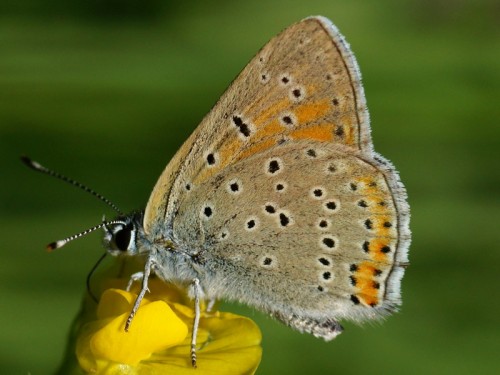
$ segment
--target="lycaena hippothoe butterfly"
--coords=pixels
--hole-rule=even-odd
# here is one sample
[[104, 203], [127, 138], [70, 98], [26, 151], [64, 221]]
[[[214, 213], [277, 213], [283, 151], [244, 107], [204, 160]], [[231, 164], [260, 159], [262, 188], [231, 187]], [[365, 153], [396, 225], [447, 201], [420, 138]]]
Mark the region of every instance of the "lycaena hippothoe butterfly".
[[[143, 287], [127, 322], [128, 328], [146, 292], [148, 276], [153, 272], [162, 279], [189, 287], [198, 308], [200, 300], [230, 299], [240, 301], [267, 313], [296, 330], [329, 340], [335, 338], [342, 330], [339, 320], [361, 321], [385, 316], [400, 305], [400, 282], [405, 268], [410, 240], [409, 213], [405, 190], [393, 165], [373, 150], [366, 104], [357, 63], [347, 43], [330, 21], [322, 17], [311, 17], [291, 26], [273, 39], [256, 55], [236, 79], [166, 167], [155, 186], [144, 213], [131, 214], [100, 225], [106, 227], [105, 243], [111, 255], [146, 256]], [[199, 312], [197, 307], [192, 345], [193, 363]], [[68, 241], [64, 240], [51, 245], [58, 248]], [[44, 168], [32, 161], [31, 166], [39, 170]]]

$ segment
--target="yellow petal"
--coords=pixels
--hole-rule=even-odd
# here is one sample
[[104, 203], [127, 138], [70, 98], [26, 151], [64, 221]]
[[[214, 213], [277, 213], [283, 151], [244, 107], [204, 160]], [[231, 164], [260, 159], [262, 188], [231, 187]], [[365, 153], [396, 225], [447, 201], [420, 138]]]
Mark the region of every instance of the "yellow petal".
[[[107, 289], [102, 295], [98, 307], [97, 312], [97, 316], [99, 319], [103, 319], [117, 316], [131, 311], [134, 301], [135, 303], [136, 296], [130, 293], [123, 290], [117, 289]], [[140, 306], [144, 306], [148, 301], [144, 298]]]
[[[138, 370], [156, 365], [156, 369], [177, 375], [196, 374], [200, 375], [205, 374], [230, 375], [253, 374], [259, 365], [262, 354], [261, 339], [261, 334], [259, 329], [253, 321], [244, 317], [228, 313], [218, 313], [210, 314], [205, 314], [200, 321], [200, 326], [197, 338], [197, 369], [191, 368], [189, 355], [190, 347], [190, 337], [186, 338], [183, 343], [169, 348], [162, 352], [156, 353], [147, 361], [138, 364]], [[176, 312], [181, 306], [175, 305]], [[187, 309], [183, 305], [182, 310]]]
[[[124, 326], [137, 295], [120, 290], [106, 290], [110, 288], [125, 288], [129, 279], [115, 276], [123, 273], [122, 263], [116, 262], [113, 267], [94, 279], [94, 289], [100, 297], [99, 307], [90, 297], [85, 297], [82, 309], [73, 326], [73, 332], [63, 373], [84, 373], [106, 375], [123, 375], [186, 374], [249, 375], [255, 372], [259, 364], [262, 354], [260, 330], [250, 319], [231, 314], [216, 312], [206, 313], [203, 307], [197, 339], [198, 369], [191, 367], [190, 352], [191, 332], [194, 318], [193, 303], [184, 290], [155, 278], [150, 280], [148, 298], [143, 300], [138, 312], [131, 325], [129, 334], [124, 332]], [[132, 291], [139, 291], [142, 283], [134, 283]], [[176, 330], [179, 325], [181, 333], [175, 343]], [[71, 360], [71, 352], [76, 354], [77, 362]], [[142, 268], [130, 270], [127, 274], [136, 272]], [[165, 306], [159, 307], [159, 302]], [[185, 323], [179, 323], [179, 319]]]
[[[111, 320], [94, 334], [90, 340], [90, 349], [95, 357], [115, 362], [127, 364], [136, 364], [142, 360], [150, 357], [152, 353], [164, 350], [183, 341], [188, 333], [188, 329], [185, 323], [179, 319], [166, 303], [162, 301], [155, 301], [141, 306], [130, 327], [128, 332], [124, 331], [125, 323], [130, 313], [131, 305], [126, 312]], [[107, 300], [111, 301], [118, 298], [114, 297]], [[132, 294], [131, 300], [136, 300]], [[109, 311], [107, 306], [104, 310]]]

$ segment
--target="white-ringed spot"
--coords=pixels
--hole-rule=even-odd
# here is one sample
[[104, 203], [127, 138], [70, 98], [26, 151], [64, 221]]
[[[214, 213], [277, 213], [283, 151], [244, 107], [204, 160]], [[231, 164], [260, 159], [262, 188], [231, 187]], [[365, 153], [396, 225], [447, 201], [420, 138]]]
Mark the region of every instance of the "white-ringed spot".
[[245, 229], [247, 231], [252, 231], [256, 230], [259, 224], [259, 221], [257, 217], [253, 216], [250, 216], [252, 217], [248, 217], [245, 221], [245, 225], [244, 223]]
[[310, 197], [314, 199], [319, 200], [324, 199], [326, 196], [326, 190], [325, 188], [320, 186], [315, 186], [317, 187], [313, 187], [310, 191]]
[[268, 254], [261, 256], [258, 262], [259, 266], [265, 269], [276, 269], [278, 266], [278, 262], [276, 256]]
[[322, 268], [326, 268], [328, 269], [332, 267], [333, 266], [333, 262], [331, 258], [327, 256], [323, 255], [321, 255], [321, 256], [317, 258], [317, 264]]
[[204, 156], [207, 168], [211, 168], [215, 166], [219, 163], [219, 157], [218, 153], [214, 152], [206, 152]]
[[276, 183], [275, 187], [275, 191], [279, 193], [283, 193], [287, 188], [287, 183], [283, 181], [279, 181], [281, 182]]
[[326, 251], [331, 252], [335, 250], [338, 246], [338, 240], [335, 236], [328, 234], [320, 237], [319, 244], [322, 249]]
[[209, 203], [207, 203], [203, 205], [200, 212], [200, 216], [205, 220], [210, 220], [213, 216], [215, 211], [213, 205]]
[[331, 214], [339, 210], [340, 206], [340, 202], [338, 200], [334, 199], [328, 199], [322, 203], [324, 211], [330, 214]]
[[274, 157], [267, 160], [266, 161], [264, 166], [265, 170], [265, 173], [270, 176], [273, 176], [278, 174], [282, 172], [283, 168], [283, 163], [281, 159], [276, 157]]
[[241, 194], [242, 190], [243, 192], [243, 187], [240, 179], [239, 179], [236, 178], [229, 181], [226, 186], [226, 190], [232, 195], [236, 195]]
[[305, 97], [305, 88], [301, 86], [294, 86], [289, 92], [289, 98], [294, 102], [298, 102], [302, 101]]
[[328, 219], [324, 218], [320, 218], [317, 223], [317, 228], [321, 230], [327, 230], [329, 229], [331, 225], [331, 221]]
[[322, 284], [326, 284], [330, 283], [334, 280], [334, 276], [331, 270], [323, 270], [318, 272], [318, 278], [320, 283]]

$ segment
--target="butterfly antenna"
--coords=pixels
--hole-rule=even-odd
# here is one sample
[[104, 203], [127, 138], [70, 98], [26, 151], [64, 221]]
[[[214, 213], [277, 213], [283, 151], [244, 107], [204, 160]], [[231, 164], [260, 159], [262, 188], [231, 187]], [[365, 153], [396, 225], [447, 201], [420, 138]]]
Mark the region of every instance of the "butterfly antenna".
[[26, 165], [32, 169], [39, 172], [44, 173], [48, 175], [56, 178], [72, 185], [85, 191], [89, 193], [108, 205], [120, 215], [123, 215], [123, 212], [113, 203], [109, 200], [107, 198], [79, 182], [65, 176], [56, 172], [45, 167], [39, 163], [25, 156], [21, 156], [21, 161]]
[[47, 245], [46, 249], [50, 252], [56, 249], [60, 248], [65, 245], [69, 242], [73, 240], [81, 237], [85, 235], [103, 227], [107, 227], [109, 225], [117, 224], [121, 224], [126, 225], [126, 223], [122, 221], [118, 220], [114, 220], [114, 221], [103, 222], [95, 226], [73, 235], [63, 239], [51, 243]]
[[90, 271], [87, 276], [86, 282], [87, 290], [91, 298], [97, 303], [98, 301], [97, 297], [92, 292], [90, 283], [91, 279], [92, 276], [100, 264], [104, 259], [106, 257], [107, 253], [105, 252], [98, 260], [95, 264]]

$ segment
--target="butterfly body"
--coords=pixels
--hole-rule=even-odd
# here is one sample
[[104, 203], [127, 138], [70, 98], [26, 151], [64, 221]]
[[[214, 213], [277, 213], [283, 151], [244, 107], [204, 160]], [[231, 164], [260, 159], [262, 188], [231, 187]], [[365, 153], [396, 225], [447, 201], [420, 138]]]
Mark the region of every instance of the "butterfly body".
[[[169, 163], [156, 184], [143, 216], [136, 218], [133, 225], [135, 237], [126, 251], [129, 255], [143, 254], [148, 260], [146, 274], [152, 271], [162, 279], [188, 286], [195, 285], [191, 292], [195, 298], [237, 300], [268, 313], [295, 329], [329, 340], [342, 331], [337, 320], [346, 319], [357, 321], [381, 317], [395, 310], [400, 303], [400, 285], [410, 240], [408, 207], [405, 190], [392, 164], [373, 151], [366, 105], [357, 64], [347, 44], [332, 24], [324, 17], [311, 17], [291, 26], [269, 42], [246, 67]], [[114, 231], [107, 240], [110, 245]]]

